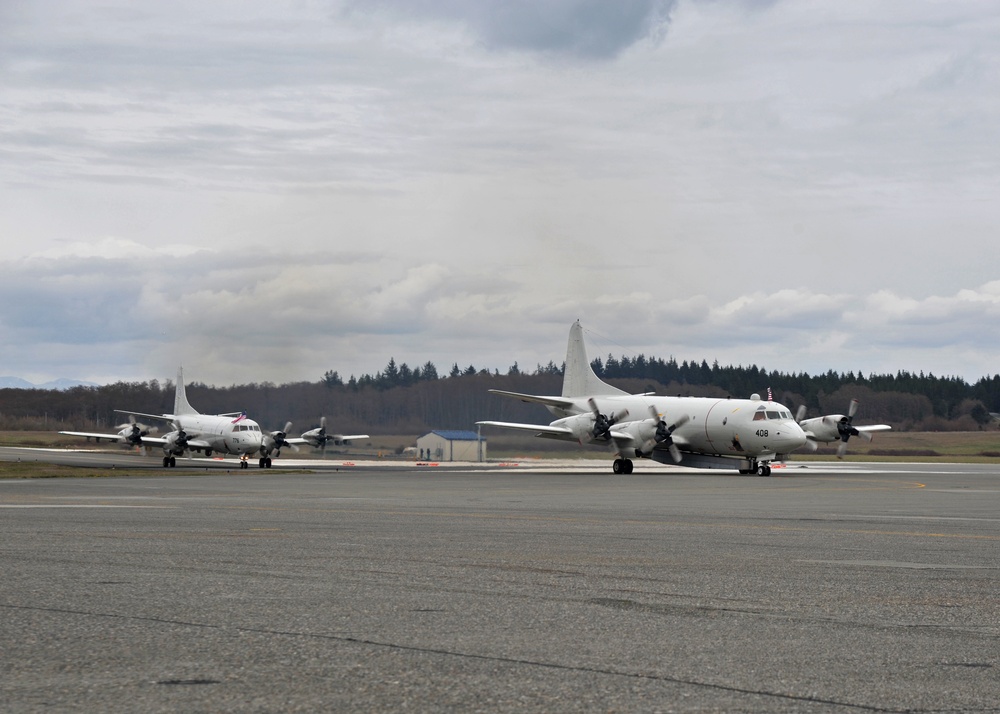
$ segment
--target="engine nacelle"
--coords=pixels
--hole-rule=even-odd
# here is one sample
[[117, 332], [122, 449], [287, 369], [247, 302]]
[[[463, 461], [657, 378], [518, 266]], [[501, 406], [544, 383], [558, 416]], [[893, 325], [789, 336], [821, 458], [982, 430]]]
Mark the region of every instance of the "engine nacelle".
[[165, 454], [174, 456], [183, 455], [188, 447], [188, 437], [184, 431], [172, 431], [164, 436], [165, 442], [162, 447]]
[[648, 418], [644, 420], [628, 422], [615, 426], [616, 431], [624, 432], [632, 437], [636, 445], [636, 451], [647, 456], [651, 453], [656, 443], [655, 438], [659, 419]]
[[842, 421], [848, 418], [843, 415], [828, 415], [826, 416], [803, 420], [799, 425], [811, 440], [823, 442], [831, 442], [841, 440], [841, 434], [838, 426]]
[[593, 443], [595, 440], [594, 436], [595, 416], [592, 414], [580, 414], [563, 418], [552, 422], [551, 426], [569, 428], [574, 438], [581, 444]]
[[302, 433], [301, 438], [305, 440], [309, 445], [315, 448], [323, 448], [328, 442], [333, 440], [327, 438], [324, 427], [310, 430]]

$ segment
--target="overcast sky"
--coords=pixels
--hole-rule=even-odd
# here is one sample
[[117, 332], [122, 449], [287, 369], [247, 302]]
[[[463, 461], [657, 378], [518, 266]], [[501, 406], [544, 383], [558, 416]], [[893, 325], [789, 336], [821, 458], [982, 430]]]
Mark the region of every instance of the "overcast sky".
[[0, 3], [0, 373], [42, 382], [59, 376], [105, 382], [172, 378], [181, 362], [189, 379], [209, 383], [316, 381], [329, 369], [346, 376], [379, 372], [389, 361], [496, 369], [562, 362], [571, 321], [582, 320], [592, 356], [643, 354], [797, 372], [931, 372], [974, 380], [1000, 372], [1000, 9], [996, 2], [745, 0], [388, 0], [172, 2], [14, 0]]

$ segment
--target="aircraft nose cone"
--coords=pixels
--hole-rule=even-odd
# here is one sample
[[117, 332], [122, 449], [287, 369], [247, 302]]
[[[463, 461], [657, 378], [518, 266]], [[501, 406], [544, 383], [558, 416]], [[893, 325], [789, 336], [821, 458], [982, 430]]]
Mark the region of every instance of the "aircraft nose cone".
[[797, 423], [791, 422], [782, 427], [779, 438], [782, 444], [782, 451], [791, 451], [805, 445], [807, 438], [801, 427]]
[[255, 430], [245, 432], [246, 436], [247, 449], [247, 453], [254, 453], [255, 451], [259, 451], [263, 444], [264, 437], [263, 432], [258, 429], [253, 429]]

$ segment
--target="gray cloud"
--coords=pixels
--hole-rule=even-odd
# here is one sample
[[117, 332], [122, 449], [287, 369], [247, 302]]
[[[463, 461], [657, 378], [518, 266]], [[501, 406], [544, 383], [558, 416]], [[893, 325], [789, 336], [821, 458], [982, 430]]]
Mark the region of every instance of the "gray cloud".
[[638, 41], [660, 34], [667, 23], [676, 0], [622, 0], [613, 4], [596, 0], [551, 0], [547, 2], [533, 2], [529, 0], [484, 0], [477, 2], [458, 0], [351, 0], [346, 7], [351, 14], [361, 13], [368, 9], [387, 9], [406, 17], [462, 22], [489, 47], [502, 50], [520, 50], [595, 59], [611, 58]]
[[[497, 276], [486, 270], [457, 270], [438, 263], [389, 267], [375, 255], [314, 254], [306, 258], [264, 252], [224, 261], [218, 252], [204, 251], [184, 258], [184, 271], [163, 271], [149, 256], [121, 254], [112, 258], [70, 256], [19, 261], [0, 290], [0, 299], [12, 307], [0, 319], [0, 337], [8, 345], [6, 370], [32, 377], [62, 376], [37, 370], [35, 351], [45, 345], [48, 369], [93, 369], [70, 376], [97, 380], [167, 378], [180, 362], [196, 370], [198, 380], [214, 383], [316, 380], [329, 368], [346, 375], [378, 372], [391, 357], [417, 365], [431, 359], [442, 369], [454, 362], [504, 370], [516, 360], [525, 368], [560, 360], [568, 323], [580, 317], [596, 333], [609, 335], [607, 345], [591, 346], [592, 356], [639, 354], [757, 365], [789, 372], [864, 369], [868, 371], [924, 370], [976, 378], [990, 373], [1000, 336], [981, 327], [1000, 320], [1000, 281], [948, 295], [914, 299], [883, 290], [861, 296], [816, 293], [803, 289], [754, 292], [723, 303], [707, 293], [662, 303], [646, 291], [603, 292], [588, 302], [585, 287], [564, 296], [515, 275]], [[881, 355], [903, 349], [906, 357]]]
[[11, 276], [0, 292], [19, 312], [0, 321], [9, 368], [27, 378], [169, 377], [182, 360], [209, 382], [309, 379], [331, 368], [346, 373], [379, 370], [389, 358], [507, 367], [561, 360], [567, 326], [575, 318], [639, 352], [808, 371], [921, 369], [975, 378], [996, 368], [994, 287], [999, 268], [983, 248], [994, 240], [1000, 171], [997, 143], [996, 9], [988, 4], [834, 4], [821, 13], [799, 4], [685, 0], [623, 4], [490, 2], [187, 3], [177, 6], [42, 1], [4, 5], [0, 60], [5, 79], [0, 114], [0, 235]]

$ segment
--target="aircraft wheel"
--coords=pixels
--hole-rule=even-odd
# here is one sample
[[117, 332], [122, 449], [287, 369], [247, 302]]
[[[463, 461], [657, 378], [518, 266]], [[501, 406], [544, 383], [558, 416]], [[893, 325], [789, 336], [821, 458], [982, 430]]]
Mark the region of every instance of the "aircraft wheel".
[[248, 462], [245, 460], [241, 460], [241, 468], [243, 469], [247, 469], [248, 467]]
[[757, 467], [756, 471], [757, 475], [762, 477], [766, 475], [766, 471], [767, 467], [763, 464], [759, 464]]
[[271, 468], [272, 464], [272, 459], [268, 456], [265, 460], [265, 468]]
[[176, 458], [172, 456], [169, 459], [169, 467], [172, 468], [176, 467]]
[[629, 474], [633, 473], [634, 465], [632, 461], [628, 459], [624, 459], [624, 467], [625, 465], [624, 473]]
[[618, 458], [613, 461], [613, 474], [620, 474], [624, 473], [625, 466], [624, 463], [625, 460]]
[[266, 462], [265, 458], [261, 457], [259, 460], [259, 468], [265, 468], [265, 464]]
[[770, 477], [772, 474], [772, 470], [769, 464], [765, 466], [765, 471], [763, 475], [766, 477]]
[[163, 458], [163, 467], [165, 468], [169, 467], [169, 457], [165, 456]]

